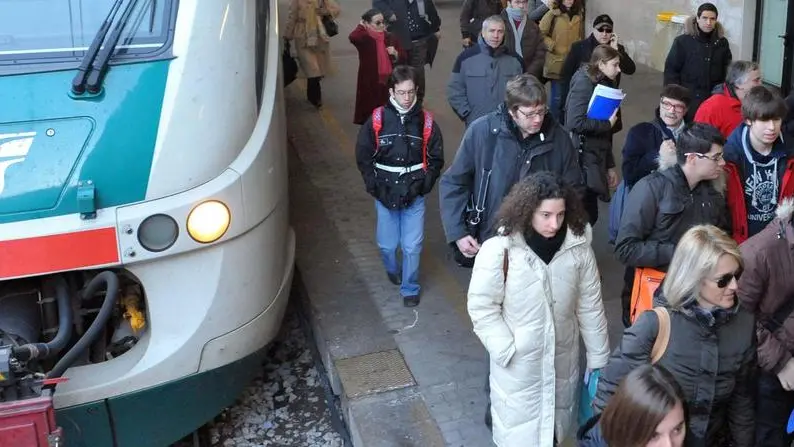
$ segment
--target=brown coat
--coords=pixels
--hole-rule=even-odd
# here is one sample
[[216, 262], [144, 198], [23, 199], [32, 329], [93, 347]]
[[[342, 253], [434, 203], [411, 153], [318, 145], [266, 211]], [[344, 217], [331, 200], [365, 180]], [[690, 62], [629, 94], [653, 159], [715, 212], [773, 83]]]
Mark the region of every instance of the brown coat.
[[[540, 29], [535, 22], [525, 17], [524, 20], [527, 20], [521, 39], [522, 56], [524, 65], [524, 72], [533, 75], [539, 79], [542, 77], [547, 51]], [[515, 52], [515, 36], [507, 12], [503, 11], [501, 14], [506, 26], [504, 38], [504, 44], [510, 51]]]
[[331, 65], [329, 38], [317, 32], [315, 28], [306, 26], [320, 20], [319, 16], [330, 14], [335, 20], [339, 15], [341, 10], [336, 0], [290, 0], [288, 15], [284, 32], [284, 38], [293, 41], [300, 68], [307, 78], [326, 76], [329, 72]]
[[744, 263], [744, 271], [739, 281], [738, 296], [744, 306], [750, 311], [755, 313], [757, 318], [758, 358], [759, 366], [765, 370], [775, 373], [779, 372], [792, 357], [794, 349], [794, 318], [790, 315], [781, 317], [780, 326], [773, 334], [765, 327], [775, 313], [785, 306], [787, 300], [794, 300], [794, 229], [791, 220], [794, 209], [794, 199], [787, 199], [777, 207], [777, 217], [766, 228], [743, 243], [740, 247]]
[[581, 11], [572, 17], [566, 13], [562, 13], [560, 9], [556, 6], [545, 14], [541, 20], [539, 26], [548, 50], [544, 70], [544, 76], [550, 79], [560, 79], [565, 58], [568, 54], [573, 43], [583, 39], [582, 16]]

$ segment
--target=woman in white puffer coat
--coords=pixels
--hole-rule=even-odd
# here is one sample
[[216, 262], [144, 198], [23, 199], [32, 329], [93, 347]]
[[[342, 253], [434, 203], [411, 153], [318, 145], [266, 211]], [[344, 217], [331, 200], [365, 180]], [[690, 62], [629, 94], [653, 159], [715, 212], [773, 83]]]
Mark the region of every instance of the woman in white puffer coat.
[[468, 310], [476, 333], [490, 355], [490, 392], [494, 442], [500, 447], [529, 446], [553, 446], [572, 433], [581, 383], [579, 368], [579, 339], [580, 329], [586, 350], [587, 368], [593, 370], [605, 367], [609, 353], [607, 325], [601, 294], [600, 277], [591, 243], [592, 233], [586, 212], [572, 187], [551, 172], [540, 172], [527, 177], [515, 186], [503, 202], [497, 216], [498, 235], [484, 242], [476, 258], [468, 293]]

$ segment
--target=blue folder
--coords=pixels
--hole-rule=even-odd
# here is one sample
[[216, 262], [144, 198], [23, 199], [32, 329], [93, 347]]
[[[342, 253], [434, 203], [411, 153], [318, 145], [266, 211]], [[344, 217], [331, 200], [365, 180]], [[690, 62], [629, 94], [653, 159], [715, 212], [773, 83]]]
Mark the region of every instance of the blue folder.
[[595, 120], [608, 120], [612, 115], [620, 106], [625, 96], [621, 90], [611, 88], [600, 85], [597, 85], [594, 91], [589, 104], [588, 109], [587, 118]]

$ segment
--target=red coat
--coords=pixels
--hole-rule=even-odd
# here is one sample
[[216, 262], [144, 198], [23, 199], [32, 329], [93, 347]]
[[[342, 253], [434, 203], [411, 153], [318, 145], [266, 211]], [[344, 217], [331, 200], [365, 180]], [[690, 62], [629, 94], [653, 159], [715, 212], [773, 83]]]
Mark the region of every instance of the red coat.
[[[357, 81], [356, 102], [353, 122], [360, 125], [366, 121], [374, 109], [385, 104], [389, 96], [387, 85], [380, 83], [378, 74], [376, 42], [368, 33], [365, 27], [360, 24], [349, 34], [349, 41], [358, 49], [359, 59], [359, 67]], [[399, 46], [398, 39], [387, 33], [386, 38], [386, 46], [393, 46], [398, 52], [399, 56], [396, 62], [392, 59], [393, 66], [404, 62], [406, 58], [406, 52]]]
[[736, 129], [742, 121], [741, 102], [735, 96], [731, 94], [726, 86], [723, 86], [723, 92], [714, 94], [700, 105], [694, 117], [694, 122], [709, 124], [717, 128], [726, 140], [735, 128]]

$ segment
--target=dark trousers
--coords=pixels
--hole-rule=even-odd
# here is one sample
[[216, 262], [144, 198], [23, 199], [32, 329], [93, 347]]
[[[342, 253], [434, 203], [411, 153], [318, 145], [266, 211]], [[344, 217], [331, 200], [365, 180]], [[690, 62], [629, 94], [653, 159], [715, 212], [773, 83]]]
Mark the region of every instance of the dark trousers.
[[756, 403], [756, 446], [762, 447], [789, 447], [794, 441], [794, 437], [786, 433], [787, 423], [794, 406], [794, 392], [788, 392], [783, 389], [776, 375], [762, 370], [758, 376], [758, 393]]
[[589, 217], [589, 222], [591, 226], [594, 226], [598, 219], [598, 194], [592, 190], [588, 188], [585, 192], [582, 202], [587, 213]]
[[419, 101], [423, 100], [425, 92], [425, 65], [427, 64], [428, 48], [427, 38], [423, 38], [418, 40], [413, 41], [410, 49], [408, 52], [408, 64], [415, 68], [417, 76], [417, 98]]
[[622, 319], [624, 327], [629, 327], [631, 324], [631, 297], [635, 274], [635, 269], [631, 267], [626, 267], [624, 274], [624, 285], [621, 294], [622, 315]]
[[313, 77], [307, 79], [307, 98], [309, 102], [318, 107], [322, 105], [322, 101], [321, 86], [320, 82], [322, 78], [320, 77]]

